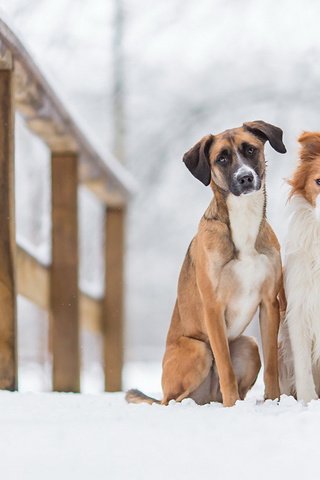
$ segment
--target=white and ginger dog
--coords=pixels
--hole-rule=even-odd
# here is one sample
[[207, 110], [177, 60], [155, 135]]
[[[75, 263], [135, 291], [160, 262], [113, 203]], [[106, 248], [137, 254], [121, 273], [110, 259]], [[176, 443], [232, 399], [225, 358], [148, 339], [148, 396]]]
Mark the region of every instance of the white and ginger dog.
[[291, 216], [287, 236], [284, 270], [284, 283], [287, 302], [285, 317], [280, 330], [280, 385], [281, 393], [295, 396], [306, 403], [320, 396], [320, 133], [306, 132], [300, 136], [299, 140], [301, 147], [299, 163], [289, 182], [291, 189], [289, 197], [291, 210]]

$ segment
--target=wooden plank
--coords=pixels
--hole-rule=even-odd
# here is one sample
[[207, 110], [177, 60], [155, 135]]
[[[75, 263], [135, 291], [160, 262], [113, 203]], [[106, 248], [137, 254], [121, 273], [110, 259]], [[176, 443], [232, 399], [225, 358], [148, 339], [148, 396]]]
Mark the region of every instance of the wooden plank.
[[103, 307], [103, 303], [101, 299], [95, 299], [84, 293], [80, 293], [80, 315], [81, 327], [89, 331], [96, 333], [102, 333], [102, 323]]
[[98, 180], [85, 181], [83, 182], [88, 189], [102, 202], [106, 204], [109, 207], [113, 207], [117, 208], [125, 205], [123, 198], [117, 191], [109, 189], [106, 190], [105, 185], [103, 179], [96, 179]]
[[[44, 265], [27, 252], [22, 248], [17, 246], [17, 276], [16, 280], [17, 286], [17, 292], [44, 310], [49, 310], [50, 306], [50, 267]], [[102, 299], [94, 298], [87, 294], [79, 291], [80, 315], [80, 320], [81, 328], [96, 333], [102, 333], [102, 308], [103, 304]]]
[[105, 274], [106, 280], [105, 284], [104, 307], [103, 319], [104, 329], [104, 357], [105, 387], [106, 391], [117, 391], [121, 390], [122, 384], [123, 349], [123, 323], [124, 307], [123, 302], [124, 280], [123, 270], [124, 264], [124, 234], [125, 212], [124, 208], [106, 208], [105, 236]]
[[0, 208], [1, 212], [0, 231], [0, 389], [16, 390], [17, 386], [16, 319], [16, 298], [15, 275], [15, 217], [14, 194], [14, 121], [13, 98], [13, 79], [12, 70], [0, 70]]
[[53, 387], [54, 391], [75, 392], [80, 390], [79, 328], [78, 277], [78, 232], [77, 201], [78, 163], [76, 154], [70, 153], [61, 154], [53, 153], [51, 162], [52, 172], [52, 259], [50, 289], [50, 302], [53, 366]]
[[12, 70], [13, 66], [12, 55], [10, 51], [6, 46], [0, 37], [0, 68], [3, 69], [8, 70]]
[[20, 247], [17, 247], [17, 276], [16, 280], [17, 284], [17, 292], [44, 310], [49, 310], [50, 281], [50, 273], [49, 268], [42, 264]]

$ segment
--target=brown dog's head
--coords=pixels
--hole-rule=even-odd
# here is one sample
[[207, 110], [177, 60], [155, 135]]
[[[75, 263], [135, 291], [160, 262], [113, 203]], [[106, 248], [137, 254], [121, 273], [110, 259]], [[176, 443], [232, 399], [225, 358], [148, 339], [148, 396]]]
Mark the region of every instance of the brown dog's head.
[[319, 209], [320, 207], [320, 132], [304, 132], [299, 138], [298, 140], [301, 145], [300, 157], [300, 161], [298, 166], [289, 182], [292, 188], [291, 187], [290, 197], [295, 194], [303, 195], [307, 201], [315, 208], [319, 202]]
[[209, 185], [211, 180], [224, 191], [232, 193], [237, 196], [250, 193], [260, 189], [265, 172], [264, 145], [267, 140], [278, 153], [286, 153], [286, 149], [282, 141], [283, 131], [279, 128], [262, 121], [246, 122], [242, 127], [229, 130], [216, 135], [206, 135], [184, 155], [183, 160], [190, 172], [205, 185]]

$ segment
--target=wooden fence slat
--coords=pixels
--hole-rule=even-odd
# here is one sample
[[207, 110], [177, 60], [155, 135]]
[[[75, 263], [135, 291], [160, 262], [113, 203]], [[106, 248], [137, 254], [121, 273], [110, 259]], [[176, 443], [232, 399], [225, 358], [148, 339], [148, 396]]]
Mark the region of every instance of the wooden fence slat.
[[123, 273], [124, 255], [124, 232], [125, 212], [125, 208], [107, 208], [105, 219], [105, 278], [106, 276], [105, 286], [103, 322], [104, 328], [104, 357], [105, 387], [106, 391], [121, 391], [122, 383], [123, 347], [123, 322], [124, 308], [123, 301], [124, 279]]
[[17, 365], [16, 342], [16, 298], [15, 275], [15, 228], [14, 173], [14, 118], [12, 69], [2, 69], [0, 73], [0, 209], [1, 213], [0, 230], [0, 389], [15, 390], [17, 387]]
[[87, 329], [88, 331], [101, 334], [102, 330], [102, 311], [103, 307], [102, 300], [100, 299], [93, 298], [81, 292], [79, 302], [80, 300], [80, 319], [81, 327]]
[[[22, 247], [18, 246], [17, 251], [16, 265], [17, 269], [16, 281], [17, 287], [17, 292], [42, 309], [46, 311], [50, 309], [50, 273], [51, 267], [44, 265], [31, 255], [25, 251]], [[80, 323], [81, 327], [91, 332], [97, 333], [101, 333], [102, 329], [102, 299], [93, 297], [84, 292], [79, 291], [79, 295]]]
[[76, 153], [52, 153], [52, 265], [51, 270], [50, 293], [51, 335], [53, 359], [53, 387], [54, 391], [76, 392], [80, 390], [79, 330], [78, 272], [78, 232], [77, 199], [78, 163]]
[[16, 277], [17, 293], [23, 296], [44, 310], [49, 310], [50, 280], [50, 275], [49, 268], [42, 264], [20, 247], [17, 245], [16, 260]]

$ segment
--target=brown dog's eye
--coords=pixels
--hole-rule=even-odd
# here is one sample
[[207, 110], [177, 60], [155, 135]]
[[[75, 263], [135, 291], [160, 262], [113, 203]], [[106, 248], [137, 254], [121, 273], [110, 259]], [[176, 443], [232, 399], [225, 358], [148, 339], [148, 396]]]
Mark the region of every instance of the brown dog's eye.
[[247, 148], [247, 152], [249, 155], [253, 155], [254, 151], [255, 153], [255, 148], [251, 146], [248, 146]]
[[315, 182], [318, 183], [316, 184], [320, 186], [320, 178], [316, 179]]
[[217, 163], [222, 164], [226, 164], [227, 160], [227, 157], [224, 155], [222, 155], [217, 158]]

